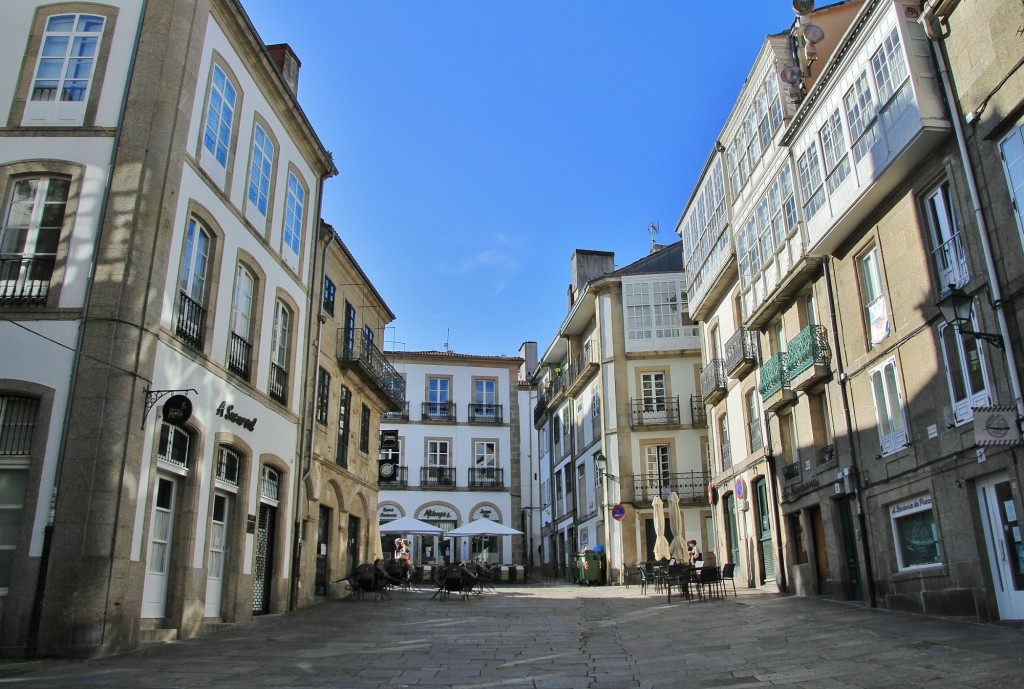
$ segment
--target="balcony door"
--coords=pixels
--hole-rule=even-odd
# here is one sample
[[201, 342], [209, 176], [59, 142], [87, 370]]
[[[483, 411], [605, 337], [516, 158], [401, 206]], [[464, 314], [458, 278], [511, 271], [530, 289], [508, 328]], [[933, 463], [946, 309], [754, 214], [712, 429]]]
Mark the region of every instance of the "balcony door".
[[7, 206], [0, 238], [0, 300], [11, 301], [44, 302], [47, 295], [63, 224], [70, 182], [64, 178], [44, 178], [19, 179], [14, 185]]
[[650, 372], [641, 374], [641, 390], [643, 407], [642, 408], [643, 420], [645, 424], [654, 423], [667, 423], [666, 377], [664, 372]]

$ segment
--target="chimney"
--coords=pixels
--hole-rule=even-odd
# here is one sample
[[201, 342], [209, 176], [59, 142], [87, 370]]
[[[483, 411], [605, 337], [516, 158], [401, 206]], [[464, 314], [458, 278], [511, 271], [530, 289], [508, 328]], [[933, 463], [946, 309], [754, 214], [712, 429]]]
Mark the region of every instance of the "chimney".
[[268, 45], [267, 49], [279, 72], [281, 73], [293, 96], [297, 97], [299, 71], [301, 63], [295, 54], [287, 43]]
[[520, 367], [519, 380], [530, 381], [537, 369], [538, 358], [537, 349], [537, 343], [534, 341], [526, 341], [521, 344], [519, 352], [520, 357], [524, 359], [524, 363]]
[[571, 258], [572, 268], [572, 282], [569, 287], [569, 309], [573, 307], [576, 297], [591, 280], [602, 276], [614, 270], [614, 252], [577, 249], [573, 253]]

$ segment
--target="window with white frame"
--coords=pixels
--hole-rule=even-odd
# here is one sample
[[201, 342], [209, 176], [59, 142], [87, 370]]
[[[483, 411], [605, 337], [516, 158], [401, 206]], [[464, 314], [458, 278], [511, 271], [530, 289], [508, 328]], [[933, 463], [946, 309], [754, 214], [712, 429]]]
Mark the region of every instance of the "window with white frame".
[[216, 480], [238, 487], [241, 462], [239, 454], [225, 446], [220, 446], [218, 452], [218, 460], [216, 470]]
[[725, 181], [720, 157], [715, 157], [706, 177], [702, 182], [682, 220], [681, 231], [685, 268], [689, 285], [688, 293], [699, 294], [705, 279], [712, 276], [703, 272], [705, 264], [713, 267], [718, 265], [719, 259], [727, 254], [729, 244], [728, 235], [725, 231], [727, 217], [725, 193]]
[[863, 305], [868, 329], [870, 346], [875, 347], [888, 337], [891, 331], [890, 322], [886, 302], [879, 252], [877, 246], [872, 246], [858, 258]]
[[999, 143], [1000, 152], [1014, 214], [1022, 244], [1024, 244], [1024, 119], [1016, 124], [1013, 128]]
[[623, 284], [625, 314], [627, 329], [627, 338], [632, 341], [678, 338], [681, 332], [681, 305], [680, 282], [675, 280], [664, 280], [651, 282], [627, 283]]
[[176, 334], [195, 349], [203, 348], [207, 291], [206, 287], [209, 276], [209, 258], [211, 247], [211, 235], [196, 218], [190, 218], [187, 225], [183, 258], [181, 266], [178, 316]]
[[38, 400], [20, 395], [0, 395], [0, 596], [6, 595], [11, 582], [11, 572], [19, 540], [21, 522], [23, 518], [38, 410]]
[[190, 465], [190, 448], [192, 437], [189, 431], [181, 427], [161, 422], [157, 455], [159, 460], [175, 466], [186, 471]]
[[849, 177], [851, 169], [849, 161], [847, 145], [839, 109], [837, 108], [829, 116], [825, 124], [819, 131], [823, 154], [827, 187], [829, 194], [834, 193], [839, 186]]
[[774, 133], [777, 132], [782, 122], [782, 105], [778, 85], [778, 77], [774, 70], [770, 70], [761, 83], [756, 85], [750, 107], [743, 116], [743, 121], [730, 145], [728, 154], [729, 172], [733, 193], [738, 195], [764, 154], [770, 147]]
[[200, 160], [206, 170], [215, 176], [220, 185], [224, 183], [231, 146], [231, 139], [233, 131], [238, 94], [237, 88], [220, 64], [214, 64], [207, 96], [207, 111], [203, 130]]
[[274, 141], [258, 122], [254, 127], [252, 146], [252, 154], [247, 189], [247, 216], [260, 229], [264, 227], [269, 210], [275, 149]]
[[641, 339], [650, 339], [652, 335], [652, 316], [649, 293], [646, 284], [625, 284], [624, 289], [624, 300], [626, 312], [627, 337], [632, 340]]
[[450, 467], [450, 444], [448, 440], [427, 440], [427, 466], [434, 467]]
[[871, 64], [881, 103], [887, 103], [901, 86], [908, 76], [908, 68], [902, 52], [898, 29], [894, 27], [871, 58]]
[[969, 278], [966, 255], [963, 249], [958, 228], [949, 182], [943, 182], [926, 193], [923, 198], [925, 219], [928, 226], [933, 247], [933, 260], [940, 294], [950, 287], [961, 287], [966, 284]]
[[671, 453], [669, 444], [646, 445], [644, 449], [646, 481], [649, 491], [653, 494], [668, 498], [668, 493], [671, 489]]
[[96, 65], [106, 19], [102, 16], [87, 14], [61, 14], [48, 17], [32, 79], [31, 87], [22, 122], [23, 125], [55, 124], [60, 125], [80, 125], [84, 123], [86, 107], [96, 75]]
[[496, 442], [492, 440], [479, 440], [474, 442], [474, 467], [480, 469], [491, 469], [496, 468]]
[[748, 286], [761, 270], [763, 266], [772, 260], [774, 254], [784, 246], [787, 239], [795, 230], [797, 225], [797, 215], [791, 168], [787, 162], [775, 177], [747, 219], [741, 226], [736, 237], [742, 285]]
[[891, 359], [870, 372], [870, 378], [876, 415], [877, 428], [880, 440], [882, 457], [891, 454], [905, 447], [909, 442], [900, 390], [898, 383], [895, 360]]
[[240, 263], [236, 269], [235, 287], [232, 297], [232, 308], [229, 341], [228, 367], [230, 371], [248, 381], [252, 362], [252, 316], [255, 281], [250, 271]]
[[271, 356], [271, 374], [269, 386], [269, 393], [271, 397], [283, 404], [287, 403], [289, 382], [288, 377], [290, 366], [290, 345], [292, 314], [289, 308], [283, 302], [278, 301], [275, 307], [272, 337]]
[[819, 156], [816, 144], [812, 142], [797, 160], [797, 174], [802, 196], [804, 200], [805, 219], [810, 220], [825, 204], [825, 197]]
[[653, 295], [652, 302], [654, 335], [655, 339], [674, 338], [679, 337], [681, 321], [679, 290], [679, 284], [673, 280], [666, 281], [656, 281], [651, 284]]
[[876, 114], [876, 107], [872, 94], [870, 80], [865, 70], [858, 77], [852, 86], [844, 96], [844, 105], [846, 110], [853, 146], [854, 160], [858, 163], [870, 152], [878, 138], [877, 130], [874, 126]]
[[585, 514], [589, 511], [590, 505], [588, 505], [588, 486], [586, 480], [585, 465], [580, 463], [577, 467], [576, 493], [577, 497], [577, 514]]
[[667, 407], [666, 382], [666, 376], [664, 371], [641, 373], [641, 389], [644, 412], [665, 412]]
[[931, 496], [922, 496], [890, 507], [890, 517], [893, 533], [898, 569], [901, 571], [914, 570], [941, 565], [942, 561], [939, 543], [939, 535]]
[[[983, 353], [975, 337], [962, 335], [956, 327], [943, 324], [939, 326], [939, 335], [942, 345], [948, 384], [954, 413], [955, 423], [959, 425], [973, 418], [973, 408], [987, 406], [991, 403], [984, 363]], [[977, 331], [977, 327], [972, 318], [971, 330]]]
[[328, 420], [331, 379], [330, 373], [322, 367], [318, 367], [317, 394], [316, 412], [315, 417], [318, 424], [326, 425]]
[[16, 302], [33, 302], [44, 303], [48, 293], [64, 222], [71, 180], [60, 177], [41, 176], [14, 180], [3, 216], [3, 225], [0, 229], [0, 298]]
[[722, 414], [719, 419], [718, 424], [718, 437], [722, 471], [729, 469], [732, 465], [731, 448], [730, 444], [728, 418], [728, 414]]
[[298, 268], [301, 249], [306, 193], [298, 177], [294, 173], [289, 173], [286, 194], [286, 201], [281, 251], [285, 262], [294, 269]]

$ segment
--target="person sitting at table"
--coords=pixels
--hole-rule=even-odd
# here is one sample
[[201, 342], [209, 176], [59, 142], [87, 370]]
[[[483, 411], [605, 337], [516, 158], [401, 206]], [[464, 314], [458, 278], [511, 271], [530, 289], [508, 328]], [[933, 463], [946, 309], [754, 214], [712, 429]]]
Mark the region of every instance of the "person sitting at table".
[[696, 540], [687, 540], [687, 549], [690, 564], [695, 564], [703, 559], [702, 554], [697, 545]]

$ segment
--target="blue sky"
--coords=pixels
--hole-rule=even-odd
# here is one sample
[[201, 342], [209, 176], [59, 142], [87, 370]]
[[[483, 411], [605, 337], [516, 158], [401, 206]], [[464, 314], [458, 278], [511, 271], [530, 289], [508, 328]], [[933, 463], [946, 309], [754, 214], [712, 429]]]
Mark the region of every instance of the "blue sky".
[[341, 173], [326, 184], [323, 217], [337, 229], [397, 318], [386, 337], [386, 347], [409, 350], [444, 349], [470, 354], [515, 355], [522, 341], [535, 340], [543, 351], [566, 315], [571, 253], [577, 248], [613, 251], [619, 267], [648, 254], [650, 222], [659, 223], [661, 244], [679, 240], [673, 230], [702, 166], [766, 35], [786, 29], [794, 16], [788, 0], [695, 3], [690, 0], [514, 0], [377, 0], [369, 3], [346, 0], [242, 0], [265, 43], [289, 42], [301, 61], [299, 100]]

